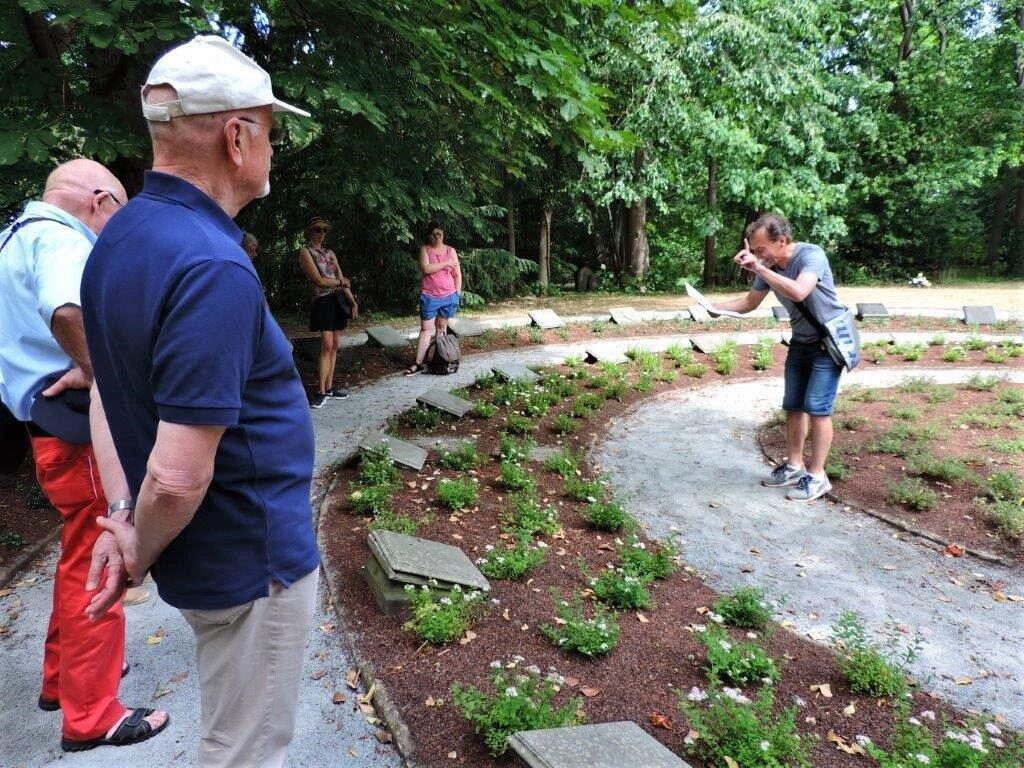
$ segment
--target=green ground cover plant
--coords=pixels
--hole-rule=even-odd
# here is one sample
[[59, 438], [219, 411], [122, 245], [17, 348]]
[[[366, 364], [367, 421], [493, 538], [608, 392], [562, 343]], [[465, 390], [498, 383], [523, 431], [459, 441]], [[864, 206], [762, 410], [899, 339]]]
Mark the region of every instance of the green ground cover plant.
[[552, 422], [551, 427], [556, 434], [564, 435], [573, 432], [577, 427], [577, 421], [571, 416], [565, 413], [556, 415]]
[[600, 481], [594, 480], [588, 480], [578, 477], [570, 477], [565, 479], [564, 490], [565, 494], [576, 501], [596, 501], [602, 497], [604, 492], [604, 486]]
[[900, 383], [896, 388], [898, 391], [908, 393], [925, 393], [933, 391], [937, 384], [933, 378], [929, 377], [911, 377]]
[[535, 488], [536, 484], [524, 467], [520, 463], [506, 459], [501, 462], [499, 478], [499, 484], [506, 489], [516, 491]]
[[553, 506], [541, 507], [534, 488], [529, 489], [511, 494], [508, 500], [508, 506], [501, 516], [505, 529], [518, 535], [531, 536], [536, 533], [553, 534], [559, 529], [559, 519], [557, 509]]
[[543, 344], [543, 330], [538, 327], [530, 327], [528, 330], [528, 337], [531, 343], [538, 344]]
[[451, 450], [443, 451], [439, 461], [443, 467], [459, 471], [465, 471], [479, 466], [483, 460], [476, 450], [476, 444], [471, 439], [461, 442]]
[[711, 355], [715, 364], [715, 371], [721, 375], [729, 375], [734, 372], [738, 363], [738, 344], [733, 340], [729, 340], [713, 351]]
[[531, 452], [535, 444], [531, 438], [519, 439], [512, 435], [507, 433], [501, 433], [499, 436], [499, 455], [503, 461], [519, 464], [525, 463], [529, 458]]
[[679, 372], [672, 368], [663, 368], [656, 372], [654, 375], [655, 380], [668, 383], [673, 383], [678, 380]]
[[403, 419], [407, 425], [421, 431], [428, 431], [435, 428], [441, 424], [441, 415], [439, 411], [422, 405], [418, 405], [405, 413]]
[[682, 369], [685, 375], [692, 378], [702, 378], [708, 372], [708, 366], [702, 363], [694, 363], [684, 365]]
[[484, 419], [489, 419], [493, 417], [498, 410], [496, 406], [491, 403], [481, 400], [474, 401], [470, 412], [472, 416]]
[[956, 395], [956, 388], [952, 385], [937, 385], [929, 391], [926, 397], [929, 404], [936, 404], [949, 402], [955, 399]]
[[886, 399], [880, 389], [871, 387], [866, 387], [859, 385], [853, 385], [846, 391], [846, 398], [851, 401], [868, 403], [873, 402], [885, 401]]
[[922, 451], [910, 454], [907, 458], [907, 467], [911, 473], [949, 483], [966, 481], [973, 477], [973, 473], [967, 465], [961, 460], [948, 457], [940, 458], [929, 452]]
[[1004, 383], [1005, 379], [1000, 376], [987, 376], [980, 374], [974, 374], [963, 382], [961, 388], [973, 391], [993, 391], [1000, 385]]
[[514, 580], [522, 578], [526, 573], [544, 563], [547, 557], [548, 548], [544, 542], [531, 543], [529, 536], [519, 536], [512, 547], [486, 545], [484, 555], [476, 560], [479, 569], [486, 577], [504, 580]]
[[815, 737], [800, 737], [796, 729], [797, 706], [784, 707], [775, 715], [775, 698], [772, 686], [763, 686], [753, 701], [734, 688], [712, 686], [707, 693], [695, 687], [687, 694], [680, 692], [680, 707], [692, 729], [700, 735], [696, 740], [687, 736], [684, 740], [687, 752], [704, 760], [708, 765], [728, 766], [727, 758], [743, 768], [813, 768], [809, 756], [816, 742]]
[[624, 399], [628, 391], [628, 384], [625, 380], [620, 379], [612, 381], [605, 385], [603, 392], [603, 396], [607, 399], [613, 399], [620, 402]]
[[633, 388], [638, 392], [645, 393], [650, 391], [653, 387], [653, 378], [652, 374], [645, 372], [641, 372], [637, 378], [635, 383], [633, 384]]
[[946, 338], [942, 333], [937, 333], [930, 337], [928, 341], [928, 346], [944, 346], [946, 343]]
[[578, 653], [591, 659], [611, 652], [618, 644], [620, 633], [618, 620], [614, 612], [608, 610], [599, 603], [595, 603], [592, 610], [592, 615], [588, 616], [580, 593], [575, 591], [569, 600], [564, 600], [557, 590], [552, 588], [551, 592], [559, 620], [555, 625], [543, 624], [540, 628], [543, 634], [562, 650]]
[[833, 480], [842, 481], [849, 480], [854, 474], [853, 468], [844, 461], [841, 456], [832, 455], [826, 460], [825, 469], [826, 475]]
[[919, 361], [924, 355], [927, 349], [926, 345], [913, 343], [915, 344], [894, 345], [892, 352], [895, 356], [900, 356], [905, 361], [910, 362]]
[[532, 433], [537, 427], [536, 422], [528, 416], [513, 412], [507, 415], [505, 427], [508, 432], [517, 435], [527, 435]]
[[755, 370], [763, 371], [770, 369], [774, 361], [773, 353], [775, 341], [770, 337], [760, 337], [757, 343], [753, 348], [752, 353], [752, 365]]
[[682, 368], [694, 362], [694, 354], [692, 349], [688, 349], [675, 342], [666, 349], [666, 354], [671, 360], [677, 368]]
[[766, 628], [772, 617], [772, 613], [763, 589], [756, 587], [751, 586], [738, 589], [730, 595], [720, 597], [713, 605], [712, 611], [721, 617], [726, 624], [740, 628], [760, 631]]
[[989, 344], [979, 336], [973, 333], [964, 340], [963, 345], [967, 350], [974, 351], [980, 351], [985, 349]]
[[569, 447], [567, 447], [558, 452], [550, 455], [544, 461], [543, 465], [546, 470], [553, 472], [565, 479], [576, 475], [583, 459], [583, 455], [582, 451], [577, 451]]
[[663, 542], [643, 542], [633, 533], [619, 547], [620, 561], [622, 570], [629, 575], [660, 580], [668, 579], [677, 569], [676, 558], [679, 552], [678, 543], [673, 539]]
[[432, 580], [427, 584], [417, 587], [411, 584], [404, 586], [410, 600], [412, 617], [402, 626], [424, 641], [436, 645], [448, 644], [461, 638], [477, 619], [485, 612], [487, 603], [484, 593], [478, 590], [466, 591], [456, 584], [451, 591], [438, 589], [436, 581]]
[[770, 683], [778, 680], [780, 673], [777, 665], [759, 644], [751, 642], [741, 642], [733, 639], [723, 627], [712, 623], [703, 631], [696, 634], [697, 639], [705, 646], [707, 653], [707, 672], [710, 680], [740, 686], [757, 682]]
[[455, 480], [443, 478], [437, 484], [438, 499], [442, 504], [454, 510], [468, 509], [478, 502], [478, 484], [475, 477]]
[[852, 691], [876, 697], [901, 697], [907, 690], [907, 677], [910, 665], [919, 657], [923, 644], [923, 638], [919, 633], [907, 638], [895, 622], [887, 622], [885, 642], [879, 643], [870, 639], [859, 615], [852, 611], [844, 611], [833, 625], [833, 643], [840, 657], [840, 664]]
[[[584, 519], [591, 525], [599, 530], [614, 532], [632, 528], [635, 522], [622, 504], [614, 500], [606, 502], [595, 500], [581, 513]], [[598, 499], [600, 497], [588, 496], [583, 500]]]
[[892, 418], [905, 421], [918, 421], [922, 416], [922, 412], [920, 408], [912, 405], [891, 406], [886, 412], [886, 415]]
[[888, 498], [892, 502], [919, 512], [930, 510], [938, 503], [939, 497], [937, 492], [931, 489], [918, 477], [905, 477], [890, 485]]
[[957, 345], [946, 348], [941, 356], [942, 362], [954, 363], [964, 361], [967, 357], [967, 351], [964, 346]]
[[376, 512], [369, 525], [369, 530], [386, 530], [413, 536], [429, 518], [418, 520], [404, 514], [396, 513], [389, 507]]
[[625, 355], [639, 371], [643, 372], [652, 373], [661, 367], [661, 362], [658, 354], [651, 351], [634, 348], [626, 349]]
[[603, 570], [597, 577], [589, 578], [589, 583], [596, 598], [607, 605], [615, 608], [633, 610], [647, 608], [653, 604], [647, 587], [653, 579], [649, 577], [643, 578], [627, 574], [621, 567]]
[[508, 666], [498, 661], [492, 662], [491, 686], [494, 693], [486, 693], [473, 686], [465, 687], [455, 684], [451, 688], [452, 701], [482, 737], [491, 754], [497, 757], [507, 752], [507, 737], [520, 731], [552, 728], [576, 725], [584, 721], [581, 715], [582, 697], [573, 698], [557, 709], [554, 702], [565, 681], [555, 674], [544, 675], [535, 667], [518, 668], [518, 659]]
[[999, 346], [993, 345], [986, 348], [984, 356], [984, 361], [989, 363], [998, 364], [1005, 364], [1009, 359], [1009, 355], [1002, 349]]

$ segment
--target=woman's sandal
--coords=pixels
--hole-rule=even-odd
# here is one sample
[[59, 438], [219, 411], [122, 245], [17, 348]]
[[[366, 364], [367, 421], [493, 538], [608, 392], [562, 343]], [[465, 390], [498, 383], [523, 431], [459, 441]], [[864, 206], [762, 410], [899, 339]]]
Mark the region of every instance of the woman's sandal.
[[404, 375], [409, 376], [414, 375], [420, 373], [426, 369], [426, 367], [424, 364], [416, 363], [405, 371]]
[[155, 728], [144, 719], [155, 712], [151, 709], [138, 708], [131, 710], [130, 715], [119, 724], [114, 732], [109, 738], [105, 736], [89, 740], [80, 741], [61, 738], [61, 749], [66, 752], [76, 752], [90, 750], [97, 747], [106, 745], [117, 746], [125, 746], [140, 743], [156, 735], [166, 728], [169, 723], [169, 713], [161, 725]]
[[[53, 712], [61, 709], [59, 699], [50, 699], [40, 696], [38, 700], [38, 708], [47, 712]], [[122, 668], [121, 679], [127, 676], [131, 668], [130, 664], [125, 662]]]

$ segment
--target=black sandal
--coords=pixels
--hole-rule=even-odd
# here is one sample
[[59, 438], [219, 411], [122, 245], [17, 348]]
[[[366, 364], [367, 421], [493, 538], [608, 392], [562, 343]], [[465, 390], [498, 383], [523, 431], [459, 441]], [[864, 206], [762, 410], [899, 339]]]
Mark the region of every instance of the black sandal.
[[139, 743], [153, 737], [165, 729], [169, 722], [169, 713], [163, 723], [155, 728], [148, 722], [144, 718], [154, 713], [152, 709], [137, 708], [132, 710], [130, 715], [120, 723], [110, 738], [104, 737], [83, 741], [79, 741], [62, 738], [61, 743], [62, 750], [66, 752], [77, 752], [89, 750], [103, 745], [120, 746], [125, 746]]
[[420, 373], [426, 369], [425, 365], [420, 363], [416, 363], [406, 370], [404, 374], [405, 376], [409, 376], [414, 375]]
[[[40, 710], [51, 712], [57, 711], [61, 709], [59, 699], [48, 699], [40, 696], [37, 703]], [[126, 662], [122, 668], [121, 679], [125, 678], [128, 674], [131, 668], [130, 664]]]

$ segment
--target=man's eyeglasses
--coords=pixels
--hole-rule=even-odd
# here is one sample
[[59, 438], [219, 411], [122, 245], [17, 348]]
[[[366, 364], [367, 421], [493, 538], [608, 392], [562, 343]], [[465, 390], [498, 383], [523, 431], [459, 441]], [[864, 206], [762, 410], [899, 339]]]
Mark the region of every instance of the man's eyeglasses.
[[119, 207], [123, 207], [124, 204], [120, 201], [114, 193], [109, 190], [101, 189], [94, 189], [93, 192], [94, 195], [101, 194], [107, 194]]
[[268, 129], [268, 140], [272, 146], [277, 146], [283, 143], [285, 136], [284, 128], [275, 122], [269, 125], [248, 117], [238, 117], [240, 121], [264, 127]]
[[314, 227], [310, 230], [314, 233], [326, 233], [329, 231], [329, 227], [319, 226], [318, 227]]

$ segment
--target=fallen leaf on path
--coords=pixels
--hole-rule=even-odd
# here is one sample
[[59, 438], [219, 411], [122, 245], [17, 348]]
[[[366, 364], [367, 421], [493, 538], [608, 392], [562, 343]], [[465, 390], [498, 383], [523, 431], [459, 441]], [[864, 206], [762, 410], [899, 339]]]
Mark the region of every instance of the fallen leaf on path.
[[638, 612], [636, 615], [640, 623], [650, 623], [650, 620], [643, 614]]
[[8, 588], [6, 589], [0, 589], [0, 598], [5, 597], [13, 593], [13, 589]]
[[339, 691], [335, 691], [332, 697], [332, 703], [336, 705], [344, 703], [347, 701], [347, 696], [343, 692]]
[[826, 683], [827, 684], [817, 684], [810, 687], [810, 692], [818, 692], [825, 698], [832, 698], [832, 694], [830, 684]]
[[601, 690], [599, 688], [591, 687], [583, 687], [579, 690], [585, 697], [590, 698], [595, 697], [600, 694]]
[[460, 645], [466, 645], [477, 637], [476, 633], [468, 629], [465, 634], [459, 641]]
[[163, 636], [158, 635], [154, 634], [147, 637], [146, 642], [147, 645], [154, 645], [159, 644], [163, 641]]
[[848, 706], [843, 709], [843, 714], [847, 716], [852, 716], [856, 711], [856, 707], [854, 702], [851, 702]]
[[447, 753], [447, 757], [450, 759], [456, 759], [457, 757], [457, 753], [456, 751], [452, 751]]
[[957, 685], [971, 685], [974, 681], [972, 677], [963, 677], [955, 678], [954, 681]]
[[358, 751], [353, 747], [349, 747], [348, 751], [350, 755], [354, 757], [358, 757], [359, 755]]
[[838, 750], [848, 754], [866, 755], [866, 751], [861, 746], [855, 742], [850, 742], [837, 734], [830, 729], [827, 736], [827, 741], [835, 744]]
[[665, 730], [672, 731], [674, 727], [672, 719], [660, 712], [656, 711], [649, 715], [649, 720], [655, 727], [664, 728]]
[[310, 677], [314, 680], [319, 680], [323, 678], [327, 673], [327, 669], [321, 669], [315, 671], [311, 673]]
[[334, 624], [330, 622], [324, 624], [319, 627], [321, 631], [327, 633], [331, 632], [334, 628]]
[[739, 764], [732, 758], [728, 756], [725, 756], [724, 759], [728, 768], [740, 768]]
[[173, 689], [167, 688], [163, 688], [165, 689], [160, 689], [155, 692], [152, 698], [155, 700], [160, 698], [173, 692]]
[[564, 680], [566, 686], [573, 688], [579, 685], [580, 681], [579, 679], [572, 677], [565, 677]]
[[169, 682], [174, 683], [179, 683], [187, 679], [189, 672], [182, 672], [175, 675], [170, 678]]
[[503, 610], [502, 614], [502, 618], [507, 621], [510, 621], [510, 609], [507, 608]]
[[348, 670], [346, 674], [346, 683], [352, 690], [356, 690], [358, 687], [359, 675], [359, 671], [353, 668]]
[[385, 744], [393, 742], [393, 736], [389, 732], [382, 730], [377, 730], [374, 735], [378, 742]]
[[945, 547], [945, 553], [950, 555], [954, 557], [962, 557], [965, 553], [965, 548], [957, 544], [950, 544]]

